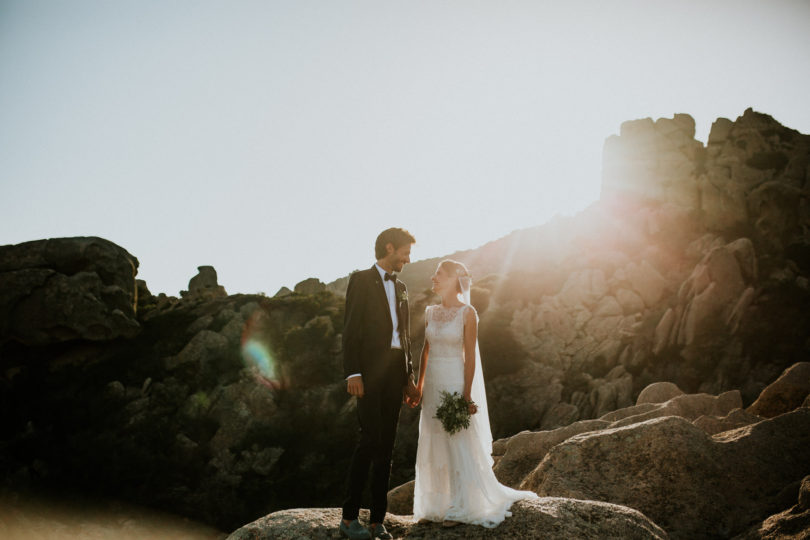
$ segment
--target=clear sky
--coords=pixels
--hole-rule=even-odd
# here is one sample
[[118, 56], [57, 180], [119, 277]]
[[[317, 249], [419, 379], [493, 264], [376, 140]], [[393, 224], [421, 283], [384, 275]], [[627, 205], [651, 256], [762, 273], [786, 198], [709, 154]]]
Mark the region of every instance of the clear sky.
[[697, 120], [697, 137], [704, 142], [714, 118], [736, 118], [749, 106], [803, 132], [810, 133], [810, 3], [806, 1], [509, 1], [314, 1], [0, 0], [0, 245], [60, 236], [104, 236], [140, 258], [140, 275], [153, 291], [177, 295], [201, 265], [213, 265], [228, 293], [268, 293], [313, 276], [326, 282], [373, 263], [373, 240], [384, 227], [404, 226], [418, 238], [411, 257], [416, 260], [479, 246], [517, 229], [542, 224], [555, 214], [574, 214], [598, 198], [603, 141], [626, 120], [689, 113]]

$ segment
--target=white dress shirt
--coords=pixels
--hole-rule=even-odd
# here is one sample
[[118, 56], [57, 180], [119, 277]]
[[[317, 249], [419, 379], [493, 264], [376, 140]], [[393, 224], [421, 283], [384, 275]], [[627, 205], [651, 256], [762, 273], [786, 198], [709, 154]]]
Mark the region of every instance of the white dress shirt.
[[[385, 280], [386, 271], [376, 263], [375, 266], [379, 273], [384, 286], [385, 291], [388, 302], [393, 328], [391, 343], [391, 347], [393, 348], [402, 349], [399, 332], [397, 331], [398, 323], [398, 318], [396, 306], [396, 293], [395, 282], [391, 280]], [[347, 379], [361, 375], [360, 373], [356, 373], [347, 377]]]

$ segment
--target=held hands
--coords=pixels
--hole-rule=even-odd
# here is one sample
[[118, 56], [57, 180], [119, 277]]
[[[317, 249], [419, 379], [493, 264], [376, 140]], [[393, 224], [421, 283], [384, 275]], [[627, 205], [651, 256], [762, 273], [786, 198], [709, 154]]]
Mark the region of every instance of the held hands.
[[413, 408], [417, 406], [421, 400], [422, 394], [421, 388], [417, 387], [414, 383], [413, 379], [409, 378], [408, 383], [405, 389], [404, 401], [409, 407]]
[[[412, 379], [409, 380], [404, 392], [405, 394], [404, 400], [406, 404], [412, 408], [416, 407], [420, 403], [422, 395], [422, 390], [416, 386]], [[362, 376], [355, 376], [347, 379], [347, 392], [353, 396], [360, 398], [364, 397], [364, 386]]]
[[363, 383], [362, 376], [356, 376], [350, 377], [347, 381], [347, 392], [353, 396], [360, 398], [362, 398], [364, 394], [364, 387]]

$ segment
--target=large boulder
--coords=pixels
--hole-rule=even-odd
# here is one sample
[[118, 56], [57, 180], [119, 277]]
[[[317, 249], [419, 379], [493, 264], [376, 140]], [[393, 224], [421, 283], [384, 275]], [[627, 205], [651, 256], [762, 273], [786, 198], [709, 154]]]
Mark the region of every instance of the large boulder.
[[415, 481], [412, 480], [389, 491], [387, 497], [387, 511], [392, 514], [403, 515], [410, 515], [413, 511], [413, 502]]
[[43, 345], [79, 339], [102, 341], [122, 337], [131, 338], [138, 334], [140, 326], [136, 320], [137, 292], [136, 277], [138, 260], [122, 248], [104, 239], [95, 237], [76, 237], [33, 241], [15, 245], [0, 246], [0, 342], [15, 340], [27, 345]]
[[[520, 500], [512, 506], [512, 516], [492, 530], [472, 525], [461, 525], [448, 529], [437, 523], [416, 524], [411, 516], [388, 515], [385, 526], [395, 538], [410, 539], [441, 538], [450, 540], [519, 538], [524, 539], [594, 538], [651, 539], [663, 539], [668, 537], [661, 528], [638, 511], [618, 505], [594, 501], [548, 497], [531, 500]], [[238, 529], [229, 536], [227, 540], [270, 540], [329, 539], [336, 537], [342, 510], [335, 508], [308, 508], [278, 511], [261, 518]], [[367, 526], [369, 516], [367, 510], [360, 510], [360, 522]]]
[[810, 409], [800, 408], [793, 412], [711, 437], [686, 419], [668, 416], [626, 426], [574, 436], [552, 448], [544, 459], [522, 484], [520, 489], [532, 489], [540, 495], [609, 501], [633, 507], [650, 517], [674, 537], [693, 538], [718, 536], [728, 537], [746, 530], [753, 523], [781, 510], [783, 502], [780, 493], [784, 487], [799, 480], [810, 473]]
[[800, 406], [810, 394], [810, 362], [800, 362], [786, 369], [779, 378], [763, 390], [758, 398], [748, 409], [750, 413], [766, 417], [773, 417], [795, 409]]
[[326, 285], [316, 278], [308, 278], [296, 284], [293, 291], [300, 294], [309, 295], [316, 294], [326, 290]]
[[701, 428], [712, 434], [752, 423], [761, 419], [740, 409], [742, 402], [738, 391], [732, 391], [716, 396], [701, 394], [685, 395], [672, 383], [655, 383], [647, 387], [649, 391], [644, 399], [658, 400], [670, 395], [675, 396], [663, 402], [646, 402], [612, 411], [595, 420], [582, 420], [556, 429], [540, 431], [524, 431], [505, 439], [499, 439], [493, 443], [493, 454], [496, 463], [493, 470], [501, 483], [517, 488], [526, 477], [554, 446], [578, 434], [626, 426], [665, 416], [679, 416], [698, 423]]
[[685, 394], [678, 386], [673, 383], [665, 381], [661, 381], [649, 385], [642, 390], [637, 399], [636, 404], [653, 403], [663, 403], [677, 396]]
[[585, 420], [576, 422], [570, 425], [552, 430], [535, 432], [525, 431], [508, 438], [497, 441], [493, 444], [493, 455], [498, 458], [494, 470], [499, 481], [514, 488], [518, 487], [526, 475], [532, 471], [552, 447], [573, 436], [582, 433], [602, 429], [609, 426], [609, 422], [601, 420]]

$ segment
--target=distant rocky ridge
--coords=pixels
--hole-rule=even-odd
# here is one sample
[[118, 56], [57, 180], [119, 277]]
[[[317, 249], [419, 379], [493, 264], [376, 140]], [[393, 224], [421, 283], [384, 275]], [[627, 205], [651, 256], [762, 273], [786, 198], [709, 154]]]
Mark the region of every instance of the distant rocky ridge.
[[[661, 454], [640, 454], [637, 472], [667, 454], [675, 469], [655, 469], [667, 476], [684, 463], [695, 485], [680, 485], [682, 501], [697, 493], [728, 493], [769, 531], [801, 523], [806, 509], [798, 485], [808, 472], [788, 459], [783, 471], [760, 467], [769, 443], [797, 458], [804, 456], [783, 430], [804, 430], [810, 318], [810, 214], [810, 137], [784, 127], [769, 116], [747, 110], [739, 119], [715, 121], [706, 147], [694, 139], [694, 123], [687, 115], [627, 122], [606, 144], [602, 199], [578, 215], [515, 233], [477, 249], [451, 255], [471, 266], [475, 279], [472, 298], [481, 315], [480, 338], [493, 430], [498, 438], [496, 474], [506, 483], [527, 482], [543, 496], [601, 500], [645, 515], [645, 519], [615, 517], [656, 537], [646, 521], [678, 538], [742, 535], [746, 519], [733, 507], [715, 527], [703, 530], [706, 512], [699, 504], [683, 511], [690, 519], [675, 524], [664, 502], [632, 493], [656, 478], [620, 474], [628, 459], [622, 437], [631, 435], [660, 449]], [[99, 238], [67, 238], [0, 246], [0, 404], [9, 421], [0, 440], [0, 465], [6, 490], [36, 489], [45, 486], [96, 492], [157, 506], [231, 530], [273, 510], [295, 507], [332, 507], [338, 503], [357, 425], [340, 375], [343, 279], [327, 285], [310, 278], [270, 299], [261, 295], [226, 295], [213, 268], [201, 266], [181, 298], [151, 294], [145, 282], [136, 279], [138, 260], [119, 246]], [[438, 259], [412, 263], [401, 273], [410, 290], [417, 344], [421, 341], [423, 307], [437, 300], [428, 289]], [[394, 486], [412, 479], [419, 411], [404, 409], [394, 457]], [[594, 461], [589, 450], [613, 457], [593, 476], [555, 476], [541, 466], [548, 459]], [[572, 518], [561, 526], [573, 532], [587, 512], [613, 524], [613, 510], [547, 499], [541, 508]], [[711, 476], [729, 465], [711, 468], [694, 456], [707, 456], [771, 473], [751, 484]], [[684, 453], [665, 454], [669, 436], [681, 439]], [[521, 507], [520, 514], [549, 526], [537, 508]], [[403, 523], [402, 535], [414, 537], [430, 533]], [[727, 448], [748, 449], [728, 458]]]

